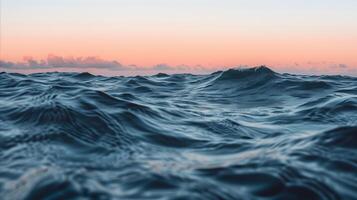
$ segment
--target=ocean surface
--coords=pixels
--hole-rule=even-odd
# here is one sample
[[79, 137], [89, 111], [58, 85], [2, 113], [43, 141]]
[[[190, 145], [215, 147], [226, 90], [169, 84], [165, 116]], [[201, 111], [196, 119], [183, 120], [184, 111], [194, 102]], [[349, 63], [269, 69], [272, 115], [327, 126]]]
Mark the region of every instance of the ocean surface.
[[175, 75], [159, 74], [153, 76], [113, 77], [96, 76], [88, 73], [40, 73], [28, 75], [0, 72], [0, 198], [4, 200], [34, 200], [49, 199], [53, 200], [84, 199], [204, 199], [357, 199], [357, 78], [342, 76], [314, 76], [279, 74], [266, 67], [257, 67], [246, 69], [232, 69], [204, 75], [179, 74]]

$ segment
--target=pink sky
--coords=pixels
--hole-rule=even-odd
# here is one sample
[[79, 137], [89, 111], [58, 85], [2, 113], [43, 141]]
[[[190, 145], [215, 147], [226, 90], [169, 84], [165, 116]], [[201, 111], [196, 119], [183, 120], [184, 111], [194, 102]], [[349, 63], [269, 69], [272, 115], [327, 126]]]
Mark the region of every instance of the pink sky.
[[[244, 65], [267, 65], [280, 72], [343, 74], [357, 74], [357, 26], [355, 22], [357, 16], [354, 9], [357, 4], [347, 0], [344, 4], [328, 1], [321, 1], [321, 3], [297, 3], [289, 5], [284, 1], [268, 0], [269, 4], [259, 6], [258, 1], [249, 1], [240, 0], [236, 2], [225, 0], [219, 4], [209, 0], [205, 4], [202, 0], [197, 0], [193, 3], [186, 2], [182, 4], [175, 0], [170, 3], [158, 0], [149, 3], [142, 0], [127, 1], [97, 0], [90, 1], [76, 0], [71, 1], [65, 0], [55, 4], [41, 0], [16, 1], [4, 0], [1, 6], [1, 27], [0, 60], [13, 63], [26, 62], [28, 57], [38, 61], [47, 59], [48, 55], [56, 55], [66, 59], [93, 56], [101, 60], [110, 62], [114, 60], [125, 66], [133, 64], [143, 68], [151, 68], [157, 64], [164, 63], [170, 66], [184, 65], [189, 67], [179, 69], [187, 72], [198, 71], [210, 71], [223, 68]], [[100, 74], [103, 68], [93, 66], [91, 70]], [[32, 71], [41, 71], [41, 69], [32, 69]]]

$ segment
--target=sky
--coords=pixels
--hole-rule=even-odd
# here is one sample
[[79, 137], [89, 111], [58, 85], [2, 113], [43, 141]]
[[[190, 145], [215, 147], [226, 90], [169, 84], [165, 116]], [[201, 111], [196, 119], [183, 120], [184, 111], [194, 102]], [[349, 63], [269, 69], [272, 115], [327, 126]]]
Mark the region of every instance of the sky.
[[208, 72], [238, 66], [247, 66], [266, 65], [280, 72], [316, 74], [338, 74], [357, 75], [357, 0], [351, 0], [150, 0], [0, 0], [1, 21], [0, 30], [0, 71], [16, 71], [27, 72], [50, 71], [88, 71], [101, 74], [120, 74], [130, 70], [138, 74], [159, 71]]

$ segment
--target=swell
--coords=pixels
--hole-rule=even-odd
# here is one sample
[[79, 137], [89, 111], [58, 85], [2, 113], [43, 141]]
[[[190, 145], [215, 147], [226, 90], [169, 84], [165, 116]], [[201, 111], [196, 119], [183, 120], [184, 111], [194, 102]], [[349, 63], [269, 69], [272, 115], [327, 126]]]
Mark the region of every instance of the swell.
[[246, 69], [231, 69], [206, 75], [177, 74], [171, 75], [161, 73], [153, 76], [117, 77], [98, 76], [88, 73], [40, 73], [27, 75], [12, 73], [0, 73], [0, 193], [4, 199], [213, 199], [354, 199], [356, 195], [357, 148], [357, 78], [341, 76], [315, 76], [280, 74], [264, 66]]

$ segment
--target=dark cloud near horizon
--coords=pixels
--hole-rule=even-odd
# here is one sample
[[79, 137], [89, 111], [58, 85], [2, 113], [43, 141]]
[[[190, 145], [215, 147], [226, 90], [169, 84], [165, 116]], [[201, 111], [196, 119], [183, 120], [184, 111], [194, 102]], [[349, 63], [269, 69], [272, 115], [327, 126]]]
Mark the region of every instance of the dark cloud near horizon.
[[191, 70], [195, 71], [205, 71], [204, 67], [200, 66], [195, 66], [181, 65], [173, 66], [163, 63], [152, 66], [146, 66], [148, 67], [133, 65], [123, 65], [119, 62], [115, 60], [106, 60], [96, 57], [76, 57], [78, 58], [70, 57], [65, 58], [60, 56], [50, 55], [44, 60], [36, 60], [31, 57], [24, 57], [24, 62], [15, 62], [0, 60], [0, 69], [11, 70], [44, 70], [61, 68], [64, 69], [100, 69], [114, 71], [177, 71], [187, 71]]
[[15, 66], [14, 63], [1, 60], [0, 61], [0, 68], [11, 69]]
[[343, 69], [348, 68], [349, 68], [349, 66], [345, 64], [339, 64], [339, 66], [338, 64], [339, 68], [345, 68]]
[[66, 58], [59, 56], [49, 55], [46, 60], [36, 60], [30, 57], [25, 57], [23, 62], [12, 62], [0, 60], [0, 68], [9, 69], [20, 69], [22, 70], [41, 69], [68, 68], [80, 69], [93, 68], [99, 69], [116, 70], [126, 70], [127, 68], [117, 61], [114, 60], [112, 61], [105, 60], [97, 57], [76, 57], [78, 58], [70, 57]]
[[161, 63], [163, 64], [158, 64], [152, 67], [153, 70], [163, 70], [161, 71], [172, 70], [173, 68], [173, 67], [166, 64]]

